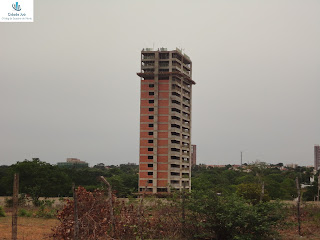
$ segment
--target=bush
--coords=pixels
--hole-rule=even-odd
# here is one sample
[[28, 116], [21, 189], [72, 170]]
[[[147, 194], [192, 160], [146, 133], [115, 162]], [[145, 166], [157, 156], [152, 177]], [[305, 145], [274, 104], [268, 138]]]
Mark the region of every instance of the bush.
[[[27, 202], [27, 198], [26, 198], [25, 194], [20, 194], [19, 198], [18, 199], [18, 205], [21, 206], [25, 206]], [[8, 207], [13, 207], [13, 198], [5, 198], [5, 206]]]
[[55, 218], [57, 214], [57, 211], [54, 209], [46, 208], [45, 205], [42, 205], [36, 213], [36, 217], [43, 218]]
[[5, 217], [6, 216], [5, 212], [2, 207], [1, 205], [0, 208], [0, 217]]
[[19, 209], [18, 214], [19, 217], [31, 217], [32, 216], [32, 212], [28, 211], [27, 210], [22, 208], [23, 209]]
[[192, 197], [187, 204], [189, 211], [186, 219], [188, 226], [186, 229], [188, 230], [189, 239], [222, 239], [227, 240], [235, 239], [258, 240], [277, 235], [277, 234], [273, 229], [284, 217], [282, 213], [282, 205], [277, 202], [258, 203], [257, 205], [248, 204], [246, 200], [235, 195], [225, 196], [219, 196], [213, 192], [196, 192]]

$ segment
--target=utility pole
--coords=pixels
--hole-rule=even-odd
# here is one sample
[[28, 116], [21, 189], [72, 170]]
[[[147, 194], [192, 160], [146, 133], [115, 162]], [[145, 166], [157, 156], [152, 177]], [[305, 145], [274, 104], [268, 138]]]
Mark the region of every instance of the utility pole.
[[241, 152], [241, 167], [242, 165], [242, 150]]
[[17, 232], [18, 214], [18, 207], [19, 183], [19, 174], [17, 173], [14, 174], [13, 192], [13, 205], [12, 222], [12, 240], [17, 240]]

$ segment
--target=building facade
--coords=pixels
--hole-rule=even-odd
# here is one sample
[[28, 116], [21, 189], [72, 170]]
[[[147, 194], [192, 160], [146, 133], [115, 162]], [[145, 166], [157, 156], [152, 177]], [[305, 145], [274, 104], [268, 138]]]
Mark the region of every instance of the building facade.
[[152, 49], [143, 49], [141, 53], [141, 72], [137, 73], [141, 80], [140, 117], [140, 143], [139, 166], [139, 192], [154, 193], [165, 193], [185, 188], [191, 190], [191, 115], [192, 85], [196, 83], [192, 79], [192, 62], [188, 56], [178, 49], [172, 51], [162, 48], [155, 51]]
[[81, 159], [73, 158], [67, 158], [66, 162], [59, 162], [58, 161], [57, 166], [65, 168], [87, 168], [89, 166], [87, 162], [83, 161], [79, 160]]
[[197, 158], [197, 146], [193, 144], [191, 146], [191, 164], [192, 168], [194, 166], [196, 166]]
[[315, 145], [314, 148], [314, 169], [317, 170], [320, 168], [320, 147], [319, 145]]

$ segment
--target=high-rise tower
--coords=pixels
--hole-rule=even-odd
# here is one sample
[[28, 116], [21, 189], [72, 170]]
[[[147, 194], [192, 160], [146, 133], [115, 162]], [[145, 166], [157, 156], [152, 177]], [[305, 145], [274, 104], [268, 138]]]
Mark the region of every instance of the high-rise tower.
[[319, 145], [315, 145], [314, 148], [314, 169], [317, 170], [320, 168], [320, 147]]
[[139, 192], [154, 193], [162, 193], [185, 188], [191, 190], [191, 115], [192, 85], [196, 83], [192, 79], [192, 63], [189, 57], [179, 49], [168, 51], [164, 48], [161, 48], [156, 51], [147, 48], [142, 50], [141, 55], [141, 72], [136, 74], [141, 77], [140, 120], [140, 139], [139, 170]]

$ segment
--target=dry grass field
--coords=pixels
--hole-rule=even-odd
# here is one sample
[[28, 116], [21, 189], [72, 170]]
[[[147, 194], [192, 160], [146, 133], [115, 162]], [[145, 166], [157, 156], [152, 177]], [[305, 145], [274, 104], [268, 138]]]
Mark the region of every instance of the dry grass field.
[[[18, 217], [18, 240], [32, 240], [49, 239], [50, 234], [52, 234], [51, 228], [58, 224], [58, 219], [48, 219], [28, 217]], [[11, 213], [6, 212], [7, 216], [5, 217], [0, 217], [0, 240], [7, 239], [7, 240], [11, 239], [11, 228], [12, 218]]]

